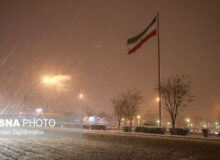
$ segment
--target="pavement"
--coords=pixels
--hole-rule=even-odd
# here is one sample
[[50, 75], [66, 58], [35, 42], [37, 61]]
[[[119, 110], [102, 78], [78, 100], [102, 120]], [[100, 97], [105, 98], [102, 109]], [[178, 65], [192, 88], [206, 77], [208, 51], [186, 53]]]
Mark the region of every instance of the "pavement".
[[[79, 130], [68, 128], [51, 128], [53, 129], [44, 128], [44, 131], [49, 131], [47, 136], [51, 135], [51, 138], [0, 138], [0, 160], [137, 160], [141, 159], [154, 160], [205, 160], [217, 160], [220, 155], [219, 150], [220, 144], [219, 138], [215, 137], [208, 137], [208, 138], [189, 136], [158, 135], [155, 134], [137, 133], [133, 132], [129, 133], [114, 131], [81, 130], [82, 136], [71, 138], [65, 138], [59, 136], [68, 136], [71, 134], [79, 135]], [[179, 141], [179, 139], [191, 139], [186, 141]], [[54, 135], [58, 135], [59, 138], [54, 138]]]

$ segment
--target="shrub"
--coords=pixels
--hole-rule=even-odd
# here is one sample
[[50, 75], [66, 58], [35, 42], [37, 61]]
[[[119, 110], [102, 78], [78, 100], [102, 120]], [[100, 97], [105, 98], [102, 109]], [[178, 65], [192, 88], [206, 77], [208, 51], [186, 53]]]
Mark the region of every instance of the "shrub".
[[91, 125], [91, 129], [94, 130], [106, 130], [106, 126], [104, 125]]
[[127, 126], [124, 126], [123, 131], [126, 132], [131, 132], [132, 131], [131, 127]]
[[135, 132], [143, 132], [143, 129], [144, 127], [139, 126], [135, 128]]
[[158, 134], [164, 134], [166, 132], [166, 128], [157, 128], [153, 127], [155, 128], [150, 127], [152, 128], [148, 127], [139, 126], [135, 128], [135, 132], [149, 133]]
[[201, 130], [203, 131], [202, 132], [204, 137], [208, 137], [209, 131], [210, 130], [205, 128]]
[[190, 130], [187, 128], [173, 128], [175, 129], [171, 128], [168, 130], [170, 130], [170, 134], [173, 135], [188, 135]]

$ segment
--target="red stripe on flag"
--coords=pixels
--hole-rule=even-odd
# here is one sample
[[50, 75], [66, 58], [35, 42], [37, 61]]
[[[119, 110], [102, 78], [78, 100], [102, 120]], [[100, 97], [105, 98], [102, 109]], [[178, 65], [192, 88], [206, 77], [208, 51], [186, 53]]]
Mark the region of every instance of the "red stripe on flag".
[[145, 37], [135, 46], [127, 53], [130, 54], [134, 53], [137, 49], [141, 47], [144, 42], [145, 42], [155, 35], [156, 35], [156, 29], [155, 29], [151, 32]]

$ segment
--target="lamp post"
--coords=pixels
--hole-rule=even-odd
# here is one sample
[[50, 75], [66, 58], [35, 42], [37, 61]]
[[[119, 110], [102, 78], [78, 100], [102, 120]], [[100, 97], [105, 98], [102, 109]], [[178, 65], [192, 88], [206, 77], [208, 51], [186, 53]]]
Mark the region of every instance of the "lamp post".
[[187, 123], [187, 128], [191, 127], [190, 126], [190, 119], [188, 118], [186, 119]]
[[219, 127], [218, 122], [215, 122], [216, 130], [220, 128]]
[[125, 119], [123, 118], [121, 119], [122, 123], [121, 121], [122, 125], [123, 127], [124, 125], [124, 123]]
[[141, 117], [140, 115], [137, 116], [138, 122], [138, 127], [140, 125], [140, 121]]
[[162, 127], [161, 126], [160, 120], [157, 120], [157, 123], [158, 127]]
[[161, 104], [160, 91], [159, 92], [159, 97], [158, 97], [155, 99], [156, 101], [159, 105], [159, 119], [157, 123], [158, 123], [158, 127], [161, 127]]
[[53, 78], [47, 77], [46, 78], [45, 76], [44, 81], [48, 86], [48, 90], [47, 99], [46, 112], [48, 112], [49, 108], [49, 101], [50, 91], [51, 85], [55, 83], [55, 78], [51, 77]]

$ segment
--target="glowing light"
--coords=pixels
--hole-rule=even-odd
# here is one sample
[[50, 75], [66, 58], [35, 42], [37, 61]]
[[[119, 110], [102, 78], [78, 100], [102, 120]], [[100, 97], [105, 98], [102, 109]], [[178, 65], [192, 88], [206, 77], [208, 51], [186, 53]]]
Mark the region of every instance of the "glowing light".
[[45, 77], [44, 80], [45, 82], [49, 82], [49, 78], [47, 77]]
[[55, 83], [55, 79], [53, 77], [51, 80], [52, 83]]
[[160, 122], [160, 120], [157, 120], [158, 125]]
[[123, 118], [120, 120], [124, 121], [126, 119]]
[[140, 119], [142, 117], [139, 115], [138, 114], [137, 119]]
[[170, 124], [170, 122], [167, 122], [168, 127]]
[[44, 110], [41, 108], [37, 108], [36, 111], [38, 113], [42, 112]]
[[44, 80], [45, 83], [55, 83], [55, 78], [53, 78], [45, 77]]
[[186, 119], [187, 122], [190, 122], [190, 119]]
[[48, 85], [48, 87], [52, 86], [55, 87], [56, 91], [59, 92], [64, 92], [69, 91], [69, 83], [68, 83], [71, 79], [71, 77], [67, 75], [55, 75], [51, 76], [46, 76], [43, 78], [43, 82], [47, 85]]
[[157, 96], [156, 101], [159, 102], [160, 100], [159, 96], [158, 98]]
[[84, 97], [84, 95], [83, 94], [79, 94], [78, 98], [79, 97], [81, 99], [85, 98]]
[[84, 118], [84, 120], [85, 122], [88, 118], [86, 115]]
[[94, 116], [90, 116], [88, 119], [89, 124], [90, 123], [94, 123], [95, 121], [95, 117]]

